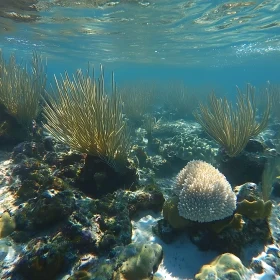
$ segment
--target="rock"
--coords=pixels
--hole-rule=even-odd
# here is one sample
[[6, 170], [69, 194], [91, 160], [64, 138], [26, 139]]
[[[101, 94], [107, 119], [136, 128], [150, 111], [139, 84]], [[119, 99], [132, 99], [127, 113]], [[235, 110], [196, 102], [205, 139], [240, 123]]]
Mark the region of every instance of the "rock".
[[231, 157], [227, 156], [224, 152], [220, 151], [219, 156], [219, 170], [227, 179], [231, 185], [240, 185], [246, 182], [252, 182], [257, 184], [262, 181], [262, 176], [265, 166], [266, 160], [265, 156], [260, 155], [255, 153], [251, 153], [243, 152], [235, 157]]
[[61, 240], [60, 236], [53, 237], [55, 238], [45, 237], [35, 238], [29, 242], [24, 253], [21, 257], [20, 261], [17, 267], [17, 272], [26, 278], [23, 279], [36, 280], [45, 280], [56, 279], [58, 273], [62, 271], [63, 266], [65, 262], [65, 253], [67, 249], [67, 243]]
[[119, 189], [129, 189], [134, 186], [138, 179], [136, 172], [136, 168], [132, 166], [127, 163], [121, 172], [116, 171], [113, 167], [109, 165], [98, 157], [90, 156], [86, 156], [85, 163], [82, 169], [79, 177], [76, 181], [76, 186], [89, 196], [99, 197], [111, 193]]
[[265, 151], [265, 147], [263, 143], [261, 141], [254, 139], [250, 139], [245, 148], [243, 149], [246, 151], [252, 153], [263, 153]]
[[161, 191], [157, 186], [153, 185], [148, 185], [144, 187], [145, 188], [134, 192], [128, 191], [125, 192], [124, 195], [127, 199], [128, 203], [128, 207], [130, 216], [131, 218], [137, 211], [146, 210], [151, 210], [155, 212], [161, 212], [163, 205], [165, 200]]
[[70, 216], [73, 211], [75, 207], [75, 201], [73, 196], [71, 192], [67, 190], [63, 191], [59, 191], [50, 189], [43, 192], [36, 200], [28, 201], [30, 202], [17, 211], [15, 215], [16, 223], [20, 230], [30, 230], [47, 228], [48, 226], [53, 225], [65, 219]]
[[22, 154], [29, 158], [40, 158], [46, 153], [45, 148], [43, 143], [32, 142], [28, 142], [26, 141], [17, 145], [13, 150], [12, 154], [12, 158], [15, 158], [18, 154]]
[[121, 265], [118, 270], [114, 273], [113, 280], [119, 280], [123, 279], [130, 280], [138, 280], [147, 279], [153, 275], [156, 271], [162, 259], [163, 255], [162, 247], [158, 244], [145, 244], [147, 243], [141, 244], [134, 243], [125, 247], [121, 253], [118, 258]]
[[54, 150], [55, 140], [52, 136], [48, 136], [44, 138], [43, 141], [44, 147], [46, 151], [53, 152]]
[[157, 221], [156, 225], [154, 225], [152, 229], [155, 234], [163, 241], [167, 244], [172, 243], [178, 236], [178, 231], [173, 228], [165, 219], [160, 219], [162, 220]]

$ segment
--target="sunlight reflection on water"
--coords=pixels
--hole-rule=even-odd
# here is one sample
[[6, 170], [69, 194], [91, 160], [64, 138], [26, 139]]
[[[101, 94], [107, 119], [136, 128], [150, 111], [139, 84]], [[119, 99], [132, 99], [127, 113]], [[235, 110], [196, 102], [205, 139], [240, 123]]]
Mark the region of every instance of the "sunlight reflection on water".
[[[162, 63], [182, 65], [197, 65], [210, 64], [214, 67], [219, 64], [241, 64], [244, 56], [259, 54], [263, 56], [270, 52], [278, 55], [280, 49], [278, 37], [279, 29], [278, 15], [280, 10], [278, 1], [274, 0], [265, 2], [261, 1], [208, 1], [204, 0], [196, 1], [190, 0], [186, 2], [181, 0], [169, 1], [163, 0], [155, 1], [122, 1], [118, 2], [92, 1], [85, 0], [76, 2], [66, 0], [52, 1], [43, 0], [36, 5], [40, 9], [36, 14], [38, 21], [13, 23], [16, 27], [16, 31], [0, 31], [0, 47], [15, 50], [24, 48], [30, 51], [35, 48], [59, 59], [63, 53], [64, 57], [81, 58], [87, 61], [97, 58], [102, 58], [102, 62]], [[102, 3], [99, 7], [95, 3]]]

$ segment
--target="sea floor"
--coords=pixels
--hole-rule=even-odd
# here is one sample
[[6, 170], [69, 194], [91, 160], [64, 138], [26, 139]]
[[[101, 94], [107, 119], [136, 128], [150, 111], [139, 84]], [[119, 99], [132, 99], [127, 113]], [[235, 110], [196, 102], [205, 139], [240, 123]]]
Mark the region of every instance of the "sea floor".
[[[170, 280], [187, 280], [194, 279], [195, 274], [199, 271], [202, 266], [209, 263], [219, 255], [216, 251], [200, 251], [189, 239], [187, 235], [179, 235], [176, 241], [170, 244], [166, 244], [162, 241], [153, 233], [152, 228], [162, 216], [151, 212], [142, 212], [132, 221], [133, 225], [133, 235], [132, 242], [152, 242], [160, 244], [163, 248], [164, 256], [162, 263], [160, 265], [158, 270], [155, 275], [161, 276], [163, 279]], [[247, 264], [254, 262], [261, 262], [262, 267], [264, 268], [264, 272], [260, 274], [255, 273], [247, 266], [249, 269], [245, 279], [252, 280], [267, 280], [280, 279], [280, 276], [276, 274], [275, 269], [270, 264], [271, 258], [275, 260], [275, 256], [280, 256], [280, 250], [278, 244], [271, 244], [260, 250], [259, 246], [255, 245], [249, 246], [245, 249], [245, 256]]]
[[[211, 262], [214, 258], [218, 256], [218, 253], [214, 251], [201, 251], [189, 240], [188, 236], [183, 234], [179, 235], [174, 242], [170, 244], [166, 244], [158, 237], [153, 233], [152, 228], [162, 216], [162, 214], [149, 211], [139, 212], [133, 219], [132, 222], [133, 229], [132, 242], [145, 242], [158, 243], [163, 247], [164, 257], [155, 275], [167, 280], [185, 280], [194, 279], [195, 274], [199, 271], [202, 266]], [[280, 236], [280, 201], [274, 200], [274, 205], [272, 214], [269, 220], [273, 237], [276, 243], [267, 246], [261, 251], [253, 246], [246, 248], [247, 256], [247, 264], [254, 261], [261, 262], [264, 269], [261, 274], [257, 274], [247, 265], [249, 269], [246, 279], [251, 280], [265, 280], [280, 279], [270, 262], [280, 261], [274, 259], [280, 256], [279, 244]], [[10, 209], [13, 213], [15, 198], [9, 186], [13, 181], [13, 185], [17, 183], [17, 178], [11, 178], [11, 172], [12, 162], [10, 159], [10, 154], [6, 152], [0, 152], [0, 216], [6, 208]], [[5, 277], [17, 261], [23, 249], [25, 244], [17, 245], [12, 242], [9, 238], [2, 238], [0, 241], [0, 279], [10, 279]]]
[[218, 253], [211, 251], [204, 252], [199, 250], [194, 244], [192, 244], [187, 235], [181, 234], [172, 244], [166, 244], [158, 237], [153, 233], [152, 228], [160, 218], [161, 220], [163, 215], [150, 212], [143, 212], [136, 216], [132, 222], [133, 226], [133, 233], [132, 242], [154, 242], [159, 244], [163, 247], [164, 257], [162, 262], [160, 265], [158, 270], [155, 275], [163, 277], [163, 279], [176, 280], [183, 280], [194, 279], [194, 276], [204, 264], [211, 262], [218, 254]]

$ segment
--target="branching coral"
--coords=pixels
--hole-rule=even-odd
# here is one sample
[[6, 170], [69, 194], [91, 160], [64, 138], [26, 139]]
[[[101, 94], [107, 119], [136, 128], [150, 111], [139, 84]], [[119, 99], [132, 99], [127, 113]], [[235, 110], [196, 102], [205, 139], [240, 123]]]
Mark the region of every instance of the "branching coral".
[[19, 124], [26, 128], [31, 126], [33, 121], [37, 116], [39, 112], [40, 106], [39, 102], [46, 85], [46, 74], [45, 67], [40, 56], [35, 53], [33, 55], [31, 70], [25, 65], [17, 64], [14, 55], [11, 55], [8, 62], [4, 60], [1, 51], [0, 53], [0, 103], [4, 105], [9, 114], [15, 118]]
[[199, 111], [195, 112], [194, 115], [205, 131], [216, 141], [225, 148], [227, 154], [231, 157], [237, 156], [244, 148], [248, 142], [250, 138], [257, 135], [264, 130], [268, 122], [271, 109], [271, 100], [269, 95], [267, 94], [267, 100], [266, 107], [260, 122], [256, 122], [256, 114], [257, 110], [255, 100], [254, 88], [248, 84], [246, 92], [244, 95], [238, 88], [237, 103], [235, 108], [226, 98], [220, 99], [213, 94], [211, 94], [209, 104], [205, 105], [200, 104]]
[[105, 93], [104, 84], [104, 75], [101, 67], [101, 75], [99, 79], [90, 76], [89, 72], [85, 75], [79, 70], [72, 80], [67, 73], [60, 83], [55, 77], [56, 85], [56, 91], [54, 90], [53, 95], [47, 98], [43, 112], [46, 121], [45, 128], [58, 140], [68, 145], [73, 149], [89, 155], [96, 156], [102, 159], [110, 165], [117, 167], [121, 162], [125, 162], [130, 148], [130, 139], [122, 113], [122, 101], [120, 96], [117, 92], [113, 81], [113, 92], [110, 96]]

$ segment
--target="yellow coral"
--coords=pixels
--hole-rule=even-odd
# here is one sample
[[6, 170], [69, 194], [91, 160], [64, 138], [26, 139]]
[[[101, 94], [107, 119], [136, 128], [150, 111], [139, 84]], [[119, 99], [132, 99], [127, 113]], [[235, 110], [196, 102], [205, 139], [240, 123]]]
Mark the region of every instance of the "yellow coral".
[[179, 215], [178, 205], [179, 199], [178, 197], [173, 197], [167, 200], [166, 200], [163, 206], [163, 216], [165, 220], [167, 220], [170, 225], [175, 229], [181, 229], [185, 228], [189, 223], [190, 225], [190, 221], [187, 220]]
[[229, 253], [226, 253], [219, 256], [213, 261], [209, 264], [203, 266], [198, 274], [195, 275], [195, 280], [207, 280], [205, 279], [212, 280], [225, 279], [240, 280], [245, 279], [245, 276], [248, 270], [242, 263], [240, 259], [234, 255]]
[[237, 213], [238, 213], [245, 216], [250, 219], [254, 220], [259, 219], [264, 219], [270, 216], [272, 208], [272, 203], [270, 200], [265, 202], [262, 200], [253, 201], [251, 202], [245, 199], [238, 203], [237, 204]]
[[12, 218], [8, 212], [4, 212], [0, 218], [0, 238], [6, 237], [7, 236], [13, 232], [15, 230], [16, 226], [15, 221], [13, 216]]

